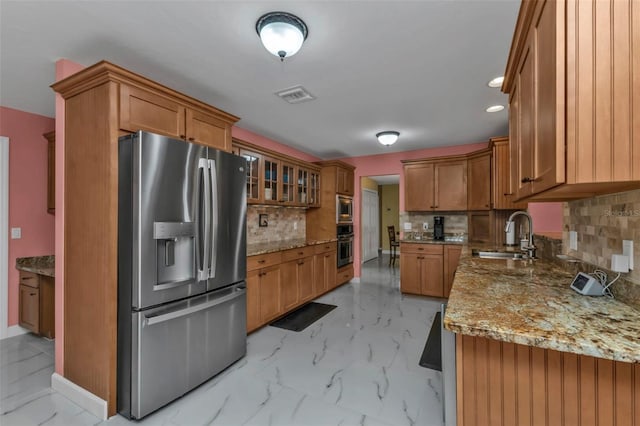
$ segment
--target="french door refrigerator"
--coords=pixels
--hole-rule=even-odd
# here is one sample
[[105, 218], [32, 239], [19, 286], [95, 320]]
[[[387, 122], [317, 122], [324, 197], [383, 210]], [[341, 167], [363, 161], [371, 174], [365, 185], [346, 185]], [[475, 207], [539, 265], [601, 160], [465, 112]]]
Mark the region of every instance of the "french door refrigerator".
[[210, 148], [141, 131], [119, 139], [118, 288], [118, 412], [129, 418], [141, 418], [177, 398], [212, 377], [246, 354], [246, 187], [245, 160], [238, 156]]

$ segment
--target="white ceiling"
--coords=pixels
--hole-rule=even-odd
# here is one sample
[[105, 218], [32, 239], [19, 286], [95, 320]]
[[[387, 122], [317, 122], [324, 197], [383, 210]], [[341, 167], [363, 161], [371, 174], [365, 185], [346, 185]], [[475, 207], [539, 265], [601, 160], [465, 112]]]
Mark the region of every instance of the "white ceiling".
[[[440, 1], [132, 1], [0, 1], [0, 105], [53, 117], [54, 97], [49, 85], [54, 81], [55, 61], [63, 57], [87, 66], [105, 59], [241, 117], [240, 126], [322, 158], [356, 156], [476, 142], [507, 133], [507, 111], [491, 114], [484, 112], [486, 106], [508, 102], [504, 94], [485, 85], [491, 78], [503, 74], [519, 5], [519, 0], [483, 1], [444, 0]], [[282, 63], [263, 48], [255, 31], [255, 22], [263, 13], [280, 9], [300, 16], [309, 26], [309, 36], [299, 53]], [[313, 101], [291, 106], [275, 96], [273, 92], [300, 84], [318, 98]], [[382, 130], [399, 130], [401, 139], [391, 147], [384, 147], [376, 142], [375, 133]]]

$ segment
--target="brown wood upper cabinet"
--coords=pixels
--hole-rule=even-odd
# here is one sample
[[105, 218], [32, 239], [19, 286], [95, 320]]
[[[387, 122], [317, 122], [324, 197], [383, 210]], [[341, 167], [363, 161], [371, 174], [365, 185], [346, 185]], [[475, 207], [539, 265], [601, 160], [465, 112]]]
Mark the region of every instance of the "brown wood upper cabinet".
[[43, 136], [47, 139], [47, 209], [48, 213], [55, 214], [55, 130], [44, 134]]
[[514, 202], [514, 195], [512, 187], [510, 153], [510, 145], [508, 137], [491, 138], [492, 160], [492, 197], [493, 209], [500, 210], [521, 210], [526, 209], [528, 203], [524, 202]]
[[245, 158], [247, 162], [246, 174], [247, 178], [247, 203], [252, 204], [268, 204], [286, 206], [309, 207], [320, 207], [320, 169], [316, 166], [251, 144], [247, 142], [234, 139], [232, 152]]
[[144, 130], [177, 138], [227, 151], [231, 151], [231, 122], [218, 116], [215, 111], [202, 110], [187, 106], [178, 100], [153, 91], [120, 83], [120, 126], [122, 130], [133, 131]]
[[336, 166], [336, 193], [338, 194], [352, 196], [354, 195], [354, 170], [351, 168]]
[[491, 151], [487, 150], [469, 157], [467, 164], [467, 172], [469, 177], [468, 181], [467, 196], [467, 210], [490, 210], [491, 206]]
[[457, 159], [449, 158], [434, 160], [410, 160], [404, 162], [405, 194], [405, 211], [462, 211], [467, 210], [467, 158]]
[[508, 61], [503, 90], [509, 94], [512, 186], [516, 199], [543, 200], [568, 200], [640, 188], [640, 127], [632, 115], [640, 106], [640, 10], [633, 1], [601, 0], [570, 1], [566, 0], [538, 0], [522, 3]]

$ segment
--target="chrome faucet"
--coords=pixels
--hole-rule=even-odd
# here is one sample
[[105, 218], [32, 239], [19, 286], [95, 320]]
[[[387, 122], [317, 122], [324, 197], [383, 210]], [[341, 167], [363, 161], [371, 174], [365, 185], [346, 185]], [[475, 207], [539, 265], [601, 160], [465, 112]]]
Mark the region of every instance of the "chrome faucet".
[[524, 211], [517, 211], [511, 214], [506, 223], [504, 232], [507, 233], [509, 232], [514, 223], [513, 218], [519, 215], [525, 215], [528, 219], [529, 231], [529, 235], [528, 246], [523, 248], [523, 250], [526, 250], [529, 258], [534, 258], [535, 254], [536, 248], [533, 243], [533, 222], [532, 218], [528, 212]]

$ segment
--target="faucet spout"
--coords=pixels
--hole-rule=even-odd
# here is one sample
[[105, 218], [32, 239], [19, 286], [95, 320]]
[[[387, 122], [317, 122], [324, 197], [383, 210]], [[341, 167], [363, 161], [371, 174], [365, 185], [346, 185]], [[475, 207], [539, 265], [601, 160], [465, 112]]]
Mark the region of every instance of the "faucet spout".
[[513, 225], [513, 219], [517, 216], [522, 215], [527, 217], [528, 221], [529, 231], [529, 235], [528, 246], [526, 249], [528, 253], [530, 258], [535, 257], [535, 247], [533, 243], [533, 222], [532, 218], [528, 212], [524, 211], [517, 211], [512, 213], [508, 219], [506, 223], [505, 229], [505, 233], [508, 233]]

